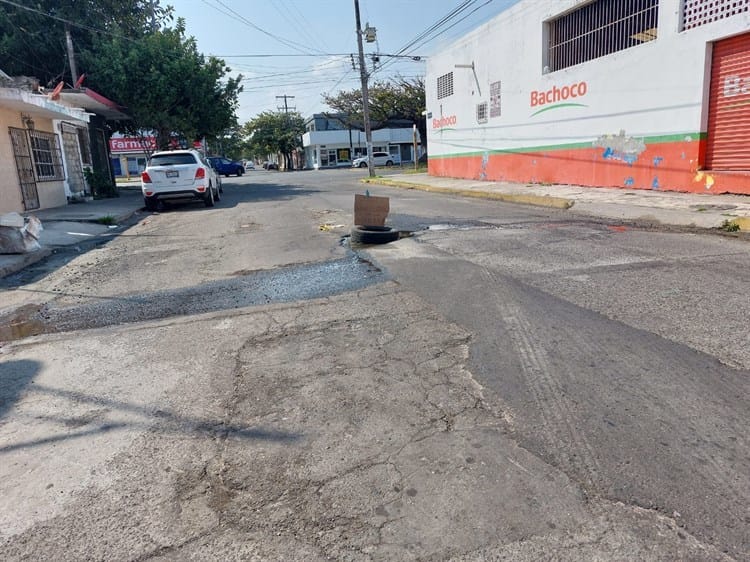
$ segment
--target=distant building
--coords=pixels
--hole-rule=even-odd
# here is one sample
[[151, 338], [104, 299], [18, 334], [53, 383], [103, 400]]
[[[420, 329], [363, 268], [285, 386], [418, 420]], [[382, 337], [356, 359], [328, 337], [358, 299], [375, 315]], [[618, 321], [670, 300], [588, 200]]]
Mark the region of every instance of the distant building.
[[[315, 169], [351, 166], [354, 159], [367, 154], [365, 133], [355, 128], [346, 127], [344, 115], [315, 114], [306, 120], [303, 140], [305, 167]], [[390, 127], [372, 131], [373, 152], [387, 152], [394, 155], [394, 160], [404, 163], [413, 161], [419, 157], [419, 147], [415, 156], [414, 149], [414, 134], [411, 123], [401, 122], [402, 127]], [[421, 141], [417, 132], [418, 147]]]
[[698, 192], [750, 194], [750, 6], [748, 0], [523, 0], [428, 59], [426, 82], [427, 126], [430, 150], [429, 173], [435, 176], [542, 183], [557, 183]]

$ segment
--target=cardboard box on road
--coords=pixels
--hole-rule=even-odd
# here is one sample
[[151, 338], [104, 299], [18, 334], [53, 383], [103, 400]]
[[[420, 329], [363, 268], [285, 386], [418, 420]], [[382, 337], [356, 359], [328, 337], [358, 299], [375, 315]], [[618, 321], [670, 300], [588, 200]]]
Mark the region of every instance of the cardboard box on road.
[[354, 224], [361, 226], [384, 226], [386, 218], [389, 212], [389, 198], [365, 195], [355, 194], [354, 215]]

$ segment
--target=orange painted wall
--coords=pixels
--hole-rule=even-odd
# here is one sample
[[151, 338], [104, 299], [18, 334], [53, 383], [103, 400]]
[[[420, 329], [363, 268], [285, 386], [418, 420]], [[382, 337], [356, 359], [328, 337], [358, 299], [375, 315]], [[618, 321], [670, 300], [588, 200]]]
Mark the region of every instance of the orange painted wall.
[[530, 183], [569, 184], [596, 187], [611, 187], [704, 193], [729, 193], [750, 195], [750, 173], [699, 171], [700, 156], [705, 152], [705, 141], [690, 140], [682, 142], [648, 143], [646, 149], [631, 163], [621, 160], [616, 154], [605, 157], [605, 149], [597, 148], [552, 149], [539, 152], [517, 153], [489, 152], [487, 156], [478, 155], [441, 157], [429, 157], [428, 170], [430, 175], [459, 178]]

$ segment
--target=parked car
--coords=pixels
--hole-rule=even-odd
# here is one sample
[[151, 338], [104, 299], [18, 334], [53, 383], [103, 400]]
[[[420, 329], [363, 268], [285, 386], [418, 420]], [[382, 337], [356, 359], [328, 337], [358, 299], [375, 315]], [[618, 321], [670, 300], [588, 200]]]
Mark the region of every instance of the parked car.
[[[396, 163], [400, 163], [397, 157], [386, 152], [373, 152], [372, 156], [373, 158], [373, 166], [392, 166]], [[368, 159], [366, 155], [353, 160], [352, 167], [364, 168], [368, 166]]]
[[223, 191], [220, 178], [214, 169], [204, 157], [197, 150], [176, 150], [156, 152], [152, 155], [145, 169], [141, 175], [141, 186], [146, 208], [152, 211], [157, 210], [160, 202], [183, 200], [202, 200], [207, 207], [213, 207], [216, 201], [220, 200]]
[[244, 165], [244, 167], [245, 171], [254, 170], [255, 170], [255, 166], [253, 162], [251, 161], [247, 161]]
[[216, 170], [218, 174], [228, 177], [232, 175], [240, 176], [244, 173], [245, 169], [242, 163], [238, 161], [234, 161], [223, 157], [208, 157], [207, 159], [213, 166]]
[[278, 164], [274, 162], [266, 161], [268, 162], [264, 162], [263, 167], [264, 169], [269, 170], [278, 170], [279, 168]]

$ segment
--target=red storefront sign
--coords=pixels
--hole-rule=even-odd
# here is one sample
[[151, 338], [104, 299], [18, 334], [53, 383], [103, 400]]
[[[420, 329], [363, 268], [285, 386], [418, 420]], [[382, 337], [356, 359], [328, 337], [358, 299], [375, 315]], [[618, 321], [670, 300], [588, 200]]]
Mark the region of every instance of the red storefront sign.
[[[143, 137], [129, 137], [111, 138], [109, 142], [111, 153], [140, 152], [142, 153], [147, 151], [151, 152], [158, 149], [156, 137], [152, 136], [147, 136]], [[193, 141], [193, 148], [200, 150], [204, 148], [201, 141]], [[179, 148], [179, 142], [175, 139], [171, 139], [170, 146], [173, 148]]]
[[110, 150], [113, 153], [154, 151], [157, 147], [156, 138], [153, 136], [147, 136], [145, 137], [130, 137], [112, 138], [109, 140]]

